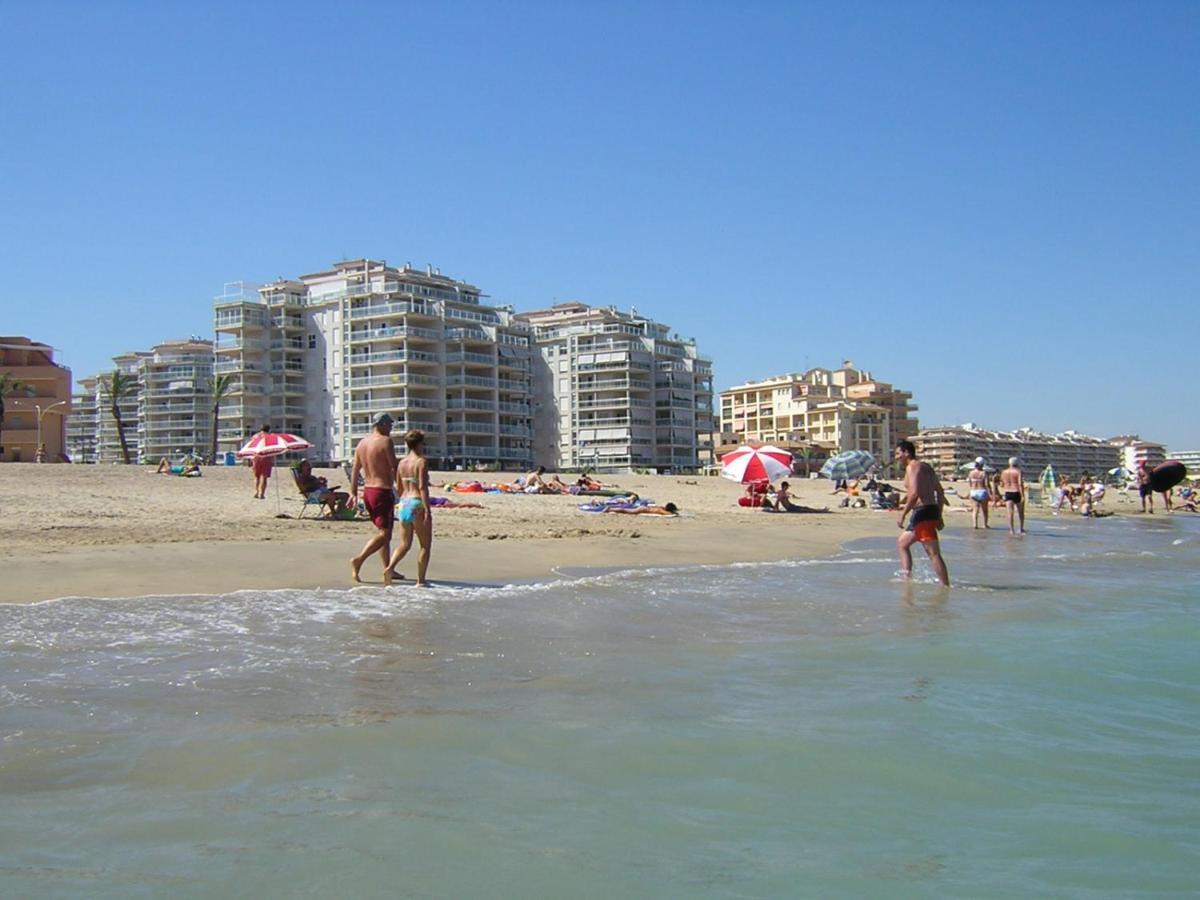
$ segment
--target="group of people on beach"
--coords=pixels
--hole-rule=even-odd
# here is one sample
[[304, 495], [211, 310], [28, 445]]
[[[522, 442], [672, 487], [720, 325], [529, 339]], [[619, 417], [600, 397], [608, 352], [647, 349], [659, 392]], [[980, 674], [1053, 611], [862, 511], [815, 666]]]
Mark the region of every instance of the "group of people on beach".
[[1009, 457], [1008, 467], [995, 475], [994, 479], [989, 479], [984, 457], [977, 457], [967, 479], [972, 511], [973, 528], [979, 529], [981, 517], [984, 530], [989, 528], [989, 506], [995, 501], [1002, 501], [1008, 512], [1009, 533], [1015, 535], [1025, 535], [1025, 510], [1027, 495], [1025, 482], [1018, 457]]
[[[432, 542], [432, 519], [428, 463], [425, 454], [425, 434], [419, 430], [410, 430], [403, 435], [408, 454], [398, 460], [391, 435], [394, 419], [387, 413], [380, 413], [373, 419], [373, 432], [357, 444], [351, 472], [349, 503], [358, 504], [360, 481], [362, 502], [376, 530], [358, 555], [351, 559], [352, 579], [359, 583], [361, 566], [372, 556], [378, 553], [383, 565], [383, 583], [389, 586], [398, 575], [396, 568], [410, 550], [415, 536], [419, 545], [416, 585], [426, 586]], [[391, 547], [394, 525], [398, 519], [402, 532], [400, 544], [393, 553]], [[397, 490], [399, 509], [397, 513]]]

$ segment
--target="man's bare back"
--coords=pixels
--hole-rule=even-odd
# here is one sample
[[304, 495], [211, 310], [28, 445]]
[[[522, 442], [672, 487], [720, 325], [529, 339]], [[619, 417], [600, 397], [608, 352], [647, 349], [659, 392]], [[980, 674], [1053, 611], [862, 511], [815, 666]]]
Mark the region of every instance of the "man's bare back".
[[365, 487], [391, 488], [394, 481], [397, 462], [394, 445], [390, 436], [374, 432], [359, 442], [356, 448], [352, 476], [352, 490], [357, 493], [357, 475], [361, 474]]
[[1023, 475], [1020, 469], [1014, 466], [1010, 466], [1001, 472], [1001, 488], [1006, 492], [1018, 493], [1022, 491], [1023, 479]]

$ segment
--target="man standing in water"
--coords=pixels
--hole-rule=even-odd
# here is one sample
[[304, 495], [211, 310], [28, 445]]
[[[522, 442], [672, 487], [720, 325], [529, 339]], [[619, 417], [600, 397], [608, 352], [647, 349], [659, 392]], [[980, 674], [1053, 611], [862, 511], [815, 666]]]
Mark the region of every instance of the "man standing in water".
[[973, 527], [978, 530], [980, 512], [982, 512], [984, 530], [989, 528], [988, 518], [989, 514], [990, 494], [988, 487], [988, 479], [985, 469], [985, 461], [983, 457], [977, 457], [974, 463], [974, 467], [968, 476], [969, 494], [973, 504], [972, 513]]
[[377, 531], [360, 553], [352, 559], [352, 577], [355, 582], [360, 582], [359, 572], [362, 564], [375, 552], [379, 552], [384, 566], [384, 583], [390, 583], [389, 565], [391, 552], [390, 545], [394, 521], [394, 503], [393, 484], [395, 477], [397, 462], [391, 435], [393, 420], [387, 412], [375, 416], [373, 432], [357, 444], [351, 474], [350, 507], [357, 505], [359, 476], [363, 479], [363, 503]]
[[1137, 465], [1136, 476], [1137, 484], [1143, 513], [1147, 513], [1147, 501], [1149, 504], [1149, 513], [1153, 515], [1153, 490], [1151, 484], [1150, 472], [1145, 460], [1140, 460]]
[[898, 539], [897, 544], [903, 577], [911, 577], [912, 563], [911, 545], [918, 542], [923, 545], [935, 573], [943, 585], [949, 586], [950, 582], [947, 567], [941, 555], [938, 532], [944, 525], [942, 508], [946, 505], [946, 498], [936, 473], [927, 463], [917, 460], [915, 446], [911, 441], [901, 440], [895, 448], [895, 460], [905, 466], [906, 500], [900, 510], [897, 527], [905, 529], [905, 517], [911, 512], [909, 524]]
[[1010, 457], [1009, 462], [1009, 467], [1002, 472], [1000, 477], [1001, 487], [1008, 511], [1008, 517], [1010, 533], [1014, 535], [1019, 534], [1015, 528], [1014, 515], [1019, 517], [1020, 534], [1025, 535], [1025, 485], [1018, 457]]

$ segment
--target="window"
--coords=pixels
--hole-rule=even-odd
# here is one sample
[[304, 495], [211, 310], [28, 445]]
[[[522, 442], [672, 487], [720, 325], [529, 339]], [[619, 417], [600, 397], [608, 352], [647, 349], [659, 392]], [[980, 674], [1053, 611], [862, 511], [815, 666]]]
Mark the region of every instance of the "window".
[[316, 335], [311, 333], [307, 335], [308, 339], [308, 349], [316, 349]]

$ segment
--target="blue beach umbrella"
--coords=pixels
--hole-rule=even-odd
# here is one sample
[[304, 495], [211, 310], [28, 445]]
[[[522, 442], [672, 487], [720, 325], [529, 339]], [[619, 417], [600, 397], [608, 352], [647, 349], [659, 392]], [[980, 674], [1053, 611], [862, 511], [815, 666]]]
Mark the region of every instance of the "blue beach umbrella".
[[820, 470], [820, 474], [832, 480], [846, 480], [859, 478], [876, 465], [876, 461], [870, 453], [862, 450], [851, 450], [829, 458]]

